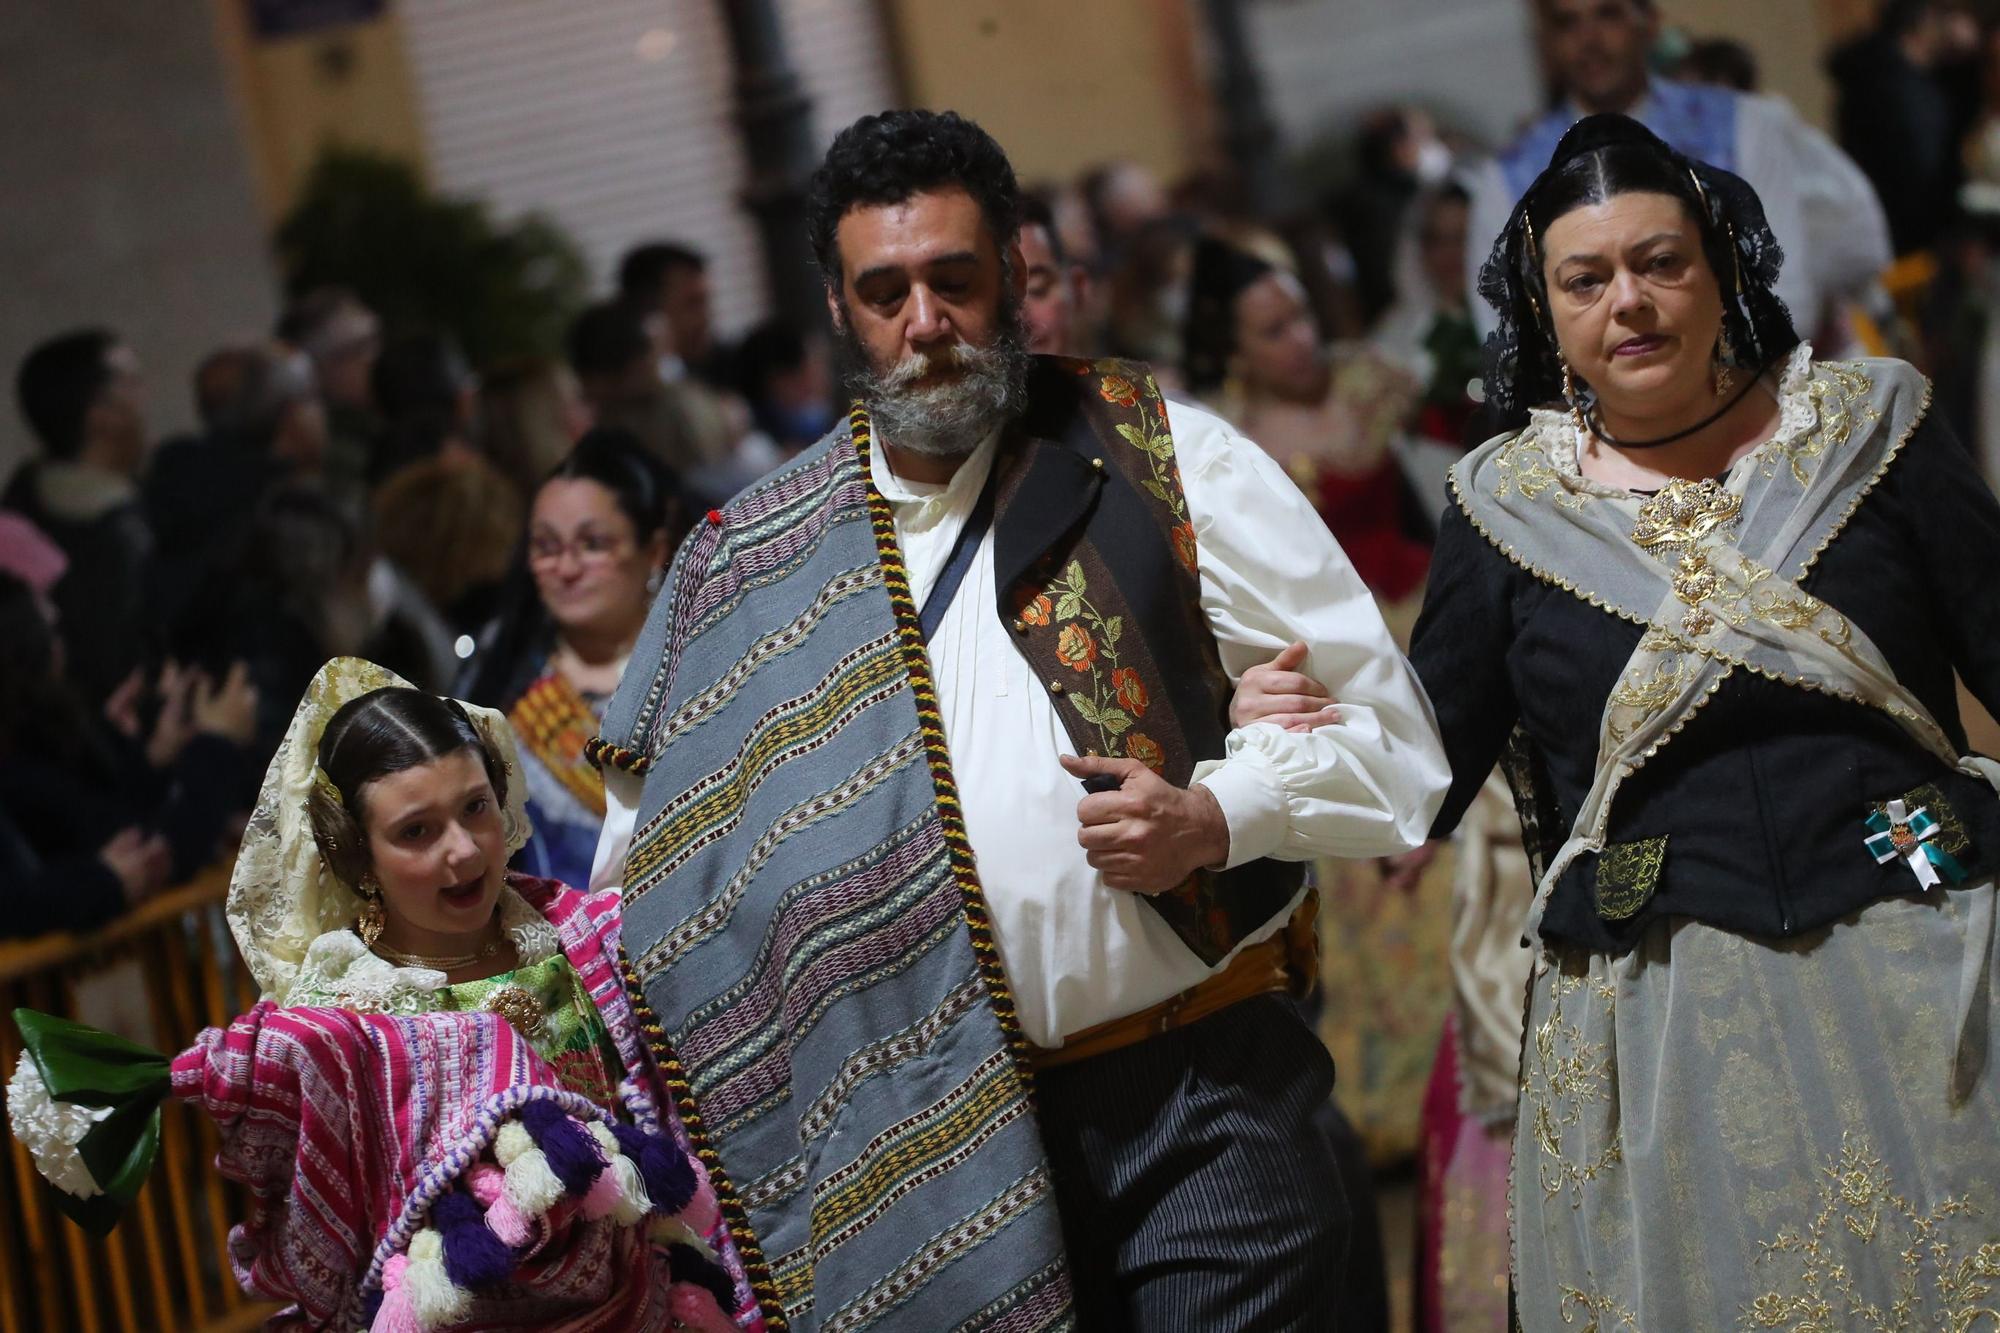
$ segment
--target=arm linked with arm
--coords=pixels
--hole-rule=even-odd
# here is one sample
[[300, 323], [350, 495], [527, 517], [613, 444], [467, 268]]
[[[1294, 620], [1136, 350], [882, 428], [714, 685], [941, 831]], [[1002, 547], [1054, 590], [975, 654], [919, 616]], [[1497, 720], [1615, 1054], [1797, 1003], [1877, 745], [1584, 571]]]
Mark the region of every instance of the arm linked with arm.
[[1370, 593], [1300, 490], [1260, 448], [1205, 412], [1170, 403], [1169, 412], [1197, 541], [1201, 599], [1225, 669], [1233, 680], [1296, 640], [1308, 645], [1301, 671], [1323, 682], [1340, 706], [1340, 722], [1296, 733], [1263, 722], [1229, 732], [1223, 759], [1198, 765], [1195, 779], [1217, 799], [1230, 831], [1229, 866], [1266, 856], [1295, 861], [1321, 856], [1366, 857], [1400, 852], [1422, 842], [1449, 777], [1427, 699], [1408, 663], [1397, 650]]

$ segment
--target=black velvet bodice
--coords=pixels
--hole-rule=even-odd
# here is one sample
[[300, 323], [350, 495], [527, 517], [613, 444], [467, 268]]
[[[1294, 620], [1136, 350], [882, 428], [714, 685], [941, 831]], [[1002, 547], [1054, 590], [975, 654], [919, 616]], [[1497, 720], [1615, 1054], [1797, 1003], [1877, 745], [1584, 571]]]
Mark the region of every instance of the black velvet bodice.
[[[1624, 952], [1658, 917], [1685, 916], [1757, 937], [1783, 937], [1825, 925], [1880, 897], [1917, 891], [1912, 871], [1899, 861], [1879, 865], [1865, 847], [1867, 815], [1884, 802], [1922, 792], [1949, 826], [1969, 882], [2000, 869], [2000, 799], [1987, 784], [1946, 765], [1879, 710], [1738, 669], [1618, 792], [1606, 841], [1614, 848], [1667, 839], [1641, 895], [1622, 882], [1616, 894], [1599, 884], [1600, 857], [1582, 856], [1563, 875], [1542, 922], [1544, 936], [1602, 950]], [[1592, 781], [1603, 706], [1644, 630], [1532, 576], [1491, 546], [1455, 505], [1445, 517], [1411, 656], [1436, 710], [1455, 781], [1432, 832], [1439, 837], [1455, 827], [1518, 723], [1547, 785], [1543, 853], [1561, 844]], [[1965, 748], [1953, 673], [1992, 711], [2000, 702], [2000, 506], [1946, 426], [1927, 420], [1815, 563], [1803, 585], [1865, 632], [1960, 749]]]

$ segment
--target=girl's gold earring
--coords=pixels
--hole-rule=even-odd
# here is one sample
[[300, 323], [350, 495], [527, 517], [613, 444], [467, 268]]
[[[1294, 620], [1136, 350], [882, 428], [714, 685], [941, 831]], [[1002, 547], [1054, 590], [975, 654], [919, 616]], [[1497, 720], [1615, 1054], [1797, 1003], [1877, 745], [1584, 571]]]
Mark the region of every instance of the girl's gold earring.
[[382, 895], [379, 887], [371, 877], [364, 878], [361, 888], [363, 905], [357, 919], [355, 930], [366, 946], [373, 948], [383, 931], [385, 918]]

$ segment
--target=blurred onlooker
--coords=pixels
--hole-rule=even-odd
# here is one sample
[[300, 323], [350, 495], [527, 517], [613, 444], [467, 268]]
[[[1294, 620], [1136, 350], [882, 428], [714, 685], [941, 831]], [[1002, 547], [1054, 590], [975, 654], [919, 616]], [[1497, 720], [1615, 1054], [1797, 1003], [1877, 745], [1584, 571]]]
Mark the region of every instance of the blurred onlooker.
[[42, 867], [101, 859], [106, 873], [87, 875], [74, 889], [88, 903], [39, 905], [40, 916], [77, 928], [100, 925], [120, 908], [162, 884], [184, 880], [216, 858], [249, 803], [251, 774], [243, 753], [253, 736], [257, 695], [241, 665], [219, 680], [169, 665], [159, 681], [159, 706], [150, 728], [141, 724], [136, 689], [123, 690], [102, 711], [79, 696], [66, 679], [61, 641], [31, 588], [10, 574], [0, 574], [0, 805], [31, 856]]
[[1167, 193], [1152, 171], [1133, 161], [1115, 161], [1086, 172], [1079, 187], [1093, 224], [1106, 297], [1101, 341], [1106, 352], [1171, 367], [1176, 361], [1180, 318], [1185, 296], [1190, 230], [1173, 212]]
[[698, 432], [690, 425], [689, 398], [693, 390], [687, 381], [669, 382], [659, 375], [659, 350], [640, 313], [621, 301], [609, 301], [588, 308], [573, 323], [568, 340], [569, 359], [597, 423], [627, 430], [661, 461], [685, 479], [688, 486], [713, 503], [728, 498], [757, 474], [738, 465], [732, 446], [713, 432]]
[[477, 383], [456, 347], [443, 336], [412, 333], [389, 343], [374, 367], [373, 392], [384, 424], [371, 470], [375, 480], [370, 501], [376, 543], [381, 553], [413, 584], [456, 638], [488, 619], [522, 525], [522, 502], [516, 486], [472, 444], [472, 423]]
[[1021, 310], [1031, 353], [1077, 356], [1081, 344], [1076, 327], [1088, 295], [1089, 277], [1084, 266], [1069, 262], [1051, 206], [1033, 194], [1023, 196], [1018, 240], [1026, 270], [1026, 290]]
[[1416, 398], [1415, 380], [1365, 347], [1326, 348], [1288, 254], [1274, 238], [1254, 235], [1204, 236], [1196, 245], [1188, 311], [1183, 333], [1187, 387], [1278, 461], [1313, 502], [1363, 580], [1381, 603], [1393, 629], [1410, 627], [1428, 566], [1428, 547], [1408, 535], [1422, 518], [1408, 512], [1404, 482], [1390, 445]]
[[798, 452], [821, 438], [839, 420], [833, 394], [833, 379], [826, 346], [819, 337], [807, 338], [786, 322], [772, 319], [753, 328], [740, 343], [734, 358], [739, 389], [750, 408], [756, 427], [787, 455]]
[[254, 511], [238, 565], [221, 584], [221, 594], [229, 603], [233, 652], [247, 663], [261, 699], [253, 753], [260, 761], [276, 751], [297, 700], [323, 663], [336, 656], [363, 656], [389, 667], [414, 683], [440, 691], [449, 686], [454, 662], [448, 633], [419, 592], [391, 565], [368, 549], [347, 513], [319, 489], [282, 485], [265, 496]]
[[706, 257], [687, 246], [671, 242], [650, 242], [633, 247], [622, 259], [619, 269], [619, 299], [643, 316], [660, 320], [663, 332], [663, 376], [671, 381], [689, 373], [718, 389], [726, 387], [727, 365], [713, 328], [713, 295]]
[[324, 472], [328, 491], [358, 515], [367, 490], [369, 461], [378, 428], [370, 379], [382, 344], [379, 319], [351, 290], [324, 286], [290, 301], [277, 322], [276, 337], [309, 356], [327, 416], [328, 437]]
[[20, 365], [16, 380], [17, 405], [43, 452], [18, 470], [0, 503], [24, 515], [63, 549], [70, 567], [54, 593], [67, 644], [69, 677], [88, 700], [103, 701], [141, 662], [154, 625], [143, 603], [144, 572], [154, 545], [136, 484], [149, 447], [139, 367], [133, 351], [108, 330], [92, 329], [59, 336], [35, 347]]
[[1683, 82], [1716, 86], [1746, 93], [1758, 92], [1760, 83], [1760, 72], [1754, 53], [1743, 43], [1728, 38], [1708, 38], [1693, 41], [1674, 68], [1674, 77]]
[[1413, 426], [1420, 437], [1448, 447], [1455, 456], [1470, 442], [1465, 438], [1478, 404], [1470, 393], [1481, 372], [1481, 342], [1472, 319], [1464, 277], [1469, 239], [1470, 194], [1461, 184], [1450, 182], [1419, 195], [1412, 204], [1396, 259], [1396, 299], [1369, 336], [1387, 357], [1406, 368], [1426, 387]]
[[1109, 162], [1085, 174], [1079, 188], [1094, 227], [1101, 262], [1107, 271], [1117, 266], [1140, 235], [1171, 215], [1170, 201], [1157, 176], [1143, 165], [1127, 160]]
[[455, 635], [474, 631], [496, 612], [499, 593], [522, 533], [523, 505], [520, 489], [485, 458], [456, 452], [432, 457], [404, 467], [377, 489], [372, 505], [380, 551], [414, 582]]
[[1943, 238], [1939, 247], [1942, 267], [1924, 305], [1926, 367], [1934, 379], [1934, 410], [1944, 414], [1958, 439], [1971, 449], [1990, 485], [2000, 488], [2000, 28], [1985, 34], [1982, 54], [1983, 108], [1964, 148], [1966, 179], [1957, 196], [1961, 223]]
[[[1838, 332], [1842, 303], [1867, 290], [1890, 259], [1887, 224], [1868, 178], [1826, 135], [1807, 124], [1781, 99], [1651, 77], [1646, 64], [1660, 21], [1653, 0], [1531, 0], [1541, 21], [1544, 55], [1560, 103], [1481, 168], [1475, 180], [1466, 285], [1476, 291], [1478, 270], [1521, 195], [1544, 168], [1562, 134], [1583, 114], [1615, 111], [1638, 119], [1678, 151], [1740, 175], [1756, 190], [1786, 257], [1776, 288], [1802, 330]], [[1484, 301], [1474, 301], [1473, 314], [1483, 334], [1495, 321]]]
[[153, 611], [175, 653], [216, 665], [207, 652], [218, 624], [219, 599], [203, 595], [236, 566], [257, 500], [282, 479], [318, 477], [327, 449], [326, 419], [306, 356], [282, 344], [266, 343], [221, 349], [204, 360], [195, 373], [195, 398], [203, 434], [166, 443], [155, 452], [142, 490], [157, 549], [147, 577]]
[[531, 493], [541, 479], [561, 461], [592, 422], [592, 413], [570, 368], [554, 358], [530, 357], [503, 363], [482, 375], [477, 408], [476, 438], [480, 451], [513, 482], [523, 496]]
[[1874, 30], [1834, 53], [1827, 66], [1837, 88], [1836, 121], [1841, 142], [1873, 183], [1884, 207], [1897, 255], [1930, 248], [1955, 214], [1957, 191], [1963, 177], [1959, 149], [1972, 115], [1964, 79], [1946, 77], [1947, 66], [1963, 67], [1978, 45], [1978, 28], [1960, 0], [1890, 0], [1882, 6]]
[[571, 883], [587, 882], [606, 806], [601, 777], [584, 753], [632, 651], [686, 521], [676, 478], [632, 434], [615, 428], [597, 426], [535, 492], [522, 565], [515, 576], [511, 605], [489, 630], [460, 690], [467, 699], [506, 711], [518, 737], [533, 838], [515, 859], [519, 869]]
[[1395, 258], [1405, 213], [1419, 189], [1441, 183], [1452, 167], [1452, 154], [1438, 135], [1432, 118], [1419, 108], [1403, 106], [1381, 109], [1364, 118], [1358, 141], [1357, 176], [1335, 197], [1331, 211], [1354, 262], [1354, 283], [1364, 324], [1372, 324], [1395, 299]]
[[[729, 354], [719, 344], [713, 328], [712, 291], [705, 257], [680, 244], [657, 242], [637, 246], [621, 261], [618, 300], [641, 317], [655, 343], [657, 377], [675, 388], [677, 407], [697, 455], [712, 460], [733, 454], [750, 428], [749, 412], [730, 390]], [[765, 458], [764, 467], [776, 459]]]
[[383, 348], [371, 371], [371, 392], [381, 423], [369, 460], [367, 475], [370, 492], [400, 469], [447, 452], [472, 454], [471, 429], [477, 383], [462, 354], [446, 336], [421, 332], [402, 335]]
[[1099, 345], [1108, 319], [1108, 285], [1101, 279], [1107, 270], [1093, 214], [1081, 188], [1074, 185], [1056, 185], [1045, 194], [1054, 222], [1053, 233], [1063, 253], [1089, 280], [1079, 294], [1079, 307], [1073, 326], [1073, 340], [1078, 347], [1093, 348]]
[[1108, 353], [1165, 366], [1176, 364], [1181, 319], [1185, 308], [1191, 249], [1187, 228], [1180, 219], [1169, 216], [1150, 222], [1126, 238], [1106, 279], [1108, 290], [1106, 322], [1101, 339]]
[[[166, 841], [135, 826], [123, 829], [96, 851], [43, 859], [4, 806], [0, 803], [0, 873], [8, 886], [10, 911], [0, 920], [0, 937], [23, 938], [61, 929], [89, 931], [164, 886], [171, 866]], [[19, 514], [0, 512], [0, 609], [26, 594], [48, 625], [55, 616], [52, 590], [67, 566], [66, 556], [43, 534]], [[38, 633], [0, 645], [0, 756], [5, 756], [22, 711], [36, 703], [36, 683], [47, 675], [33, 659], [42, 641]]]

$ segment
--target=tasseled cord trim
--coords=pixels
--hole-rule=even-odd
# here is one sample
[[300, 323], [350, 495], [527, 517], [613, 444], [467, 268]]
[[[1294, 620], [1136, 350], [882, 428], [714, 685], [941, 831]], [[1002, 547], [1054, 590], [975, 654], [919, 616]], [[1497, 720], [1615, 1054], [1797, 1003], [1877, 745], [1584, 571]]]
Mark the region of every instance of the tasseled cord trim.
[[[380, 1299], [370, 1325], [372, 1333], [426, 1333], [464, 1320], [476, 1292], [506, 1282], [516, 1269], [517, 1253], [533, 1240], [534, 1224], [567, 1199], [586, 1220], [609, 1217], [622, 1226], [712, 1209], [712, 1198], [692, 1164], [668, 1136], [571, 1117], [554, 1100], [528, 1100], [501, 1125], [493, 1141], [491, 1159], [472, 1164], [456, 1187], [439, 1196], [405, 1250], [383, 1264]], [[674, 1280], [668, 1294], [676, 1319], [701, 1333], [723, 1333], [736, 1327], [724, 1311], [733, 1299], [729, 1276], [692, 1246], [674, 1245], [668, 1253]]]

